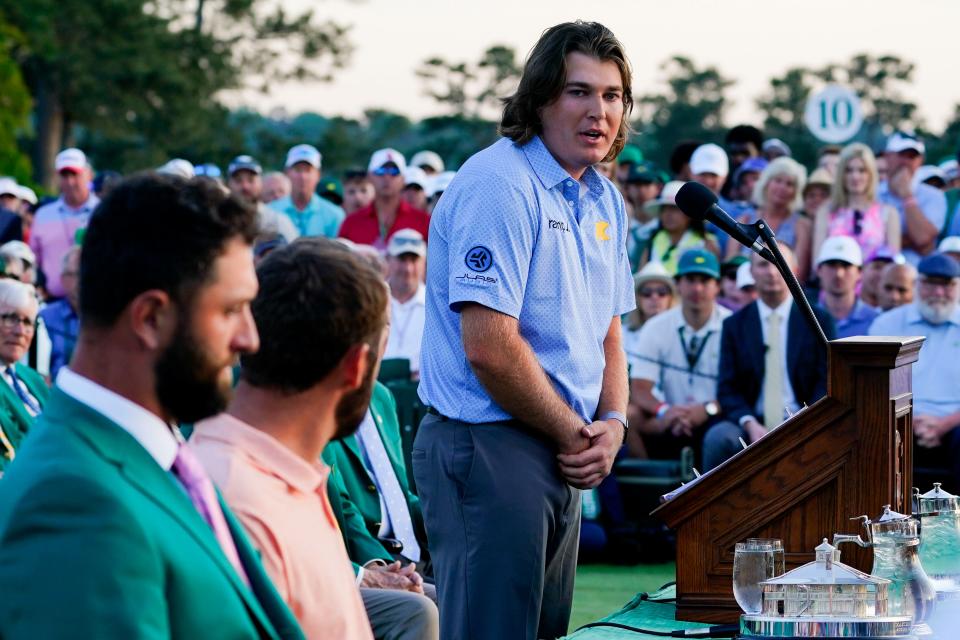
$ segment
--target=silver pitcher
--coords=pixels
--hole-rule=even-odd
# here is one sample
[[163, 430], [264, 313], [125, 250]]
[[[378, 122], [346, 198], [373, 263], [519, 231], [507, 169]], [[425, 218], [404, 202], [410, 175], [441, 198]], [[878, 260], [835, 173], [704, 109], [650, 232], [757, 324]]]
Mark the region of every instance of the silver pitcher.
[[918, 514], [921, 524], [921, 540], [919, 552], [921, 562], [926, 572], [938, 585], [953, 586], [955, 591], [960, 579], [960, 499], [942, 489], [940, 483], [934, 483], [934, 489], [921, 495], [917, 489]]
[[891, 580], [889, 592], [889, 611], [891, 615], [907, 615], [913, 619], [913, 633], [919, 636], [928, 635], [930, 631], [926, 623], [933, 611], [937, 596], [934, 584], [928, 576], [921, 563], [918, 552], [920, 542], [917, 519], [893, 511], [886, 504], [882, 516], [873, 522], [866, 515], [854, 519], [862, 520], [867, 532], [867, 541], [857, 535], [834, 534], [834, 546], [847, 541], [863, 547], [873, 548], [874, 559], [871, 575]]

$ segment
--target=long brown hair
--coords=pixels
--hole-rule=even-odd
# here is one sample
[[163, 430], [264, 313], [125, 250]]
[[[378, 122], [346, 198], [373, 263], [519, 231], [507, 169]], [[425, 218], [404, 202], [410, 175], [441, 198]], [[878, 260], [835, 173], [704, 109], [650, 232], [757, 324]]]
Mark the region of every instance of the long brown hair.
[[559, 24], [545, 31], [532, 50], [527, 60], [516, 92], [503, 100], [504, 108], [499, 130], [499, 134], [523, 145], [542, 132], [540, 111], [559, 97], [565, 84], [567, 72], [566, 57], [569, 53], [578, 52], [601, 60], [615, 62], [620, 72], [623, 89], [624, 114], [617, 135], [609, 152], [602, 161], [609, 161], [616, 157], [623, 148], [630, 132], [629, 117], [633, 104], [631, 83], [632, 73], [622, 45], [612, 32], [600, 23], [578, 21]]

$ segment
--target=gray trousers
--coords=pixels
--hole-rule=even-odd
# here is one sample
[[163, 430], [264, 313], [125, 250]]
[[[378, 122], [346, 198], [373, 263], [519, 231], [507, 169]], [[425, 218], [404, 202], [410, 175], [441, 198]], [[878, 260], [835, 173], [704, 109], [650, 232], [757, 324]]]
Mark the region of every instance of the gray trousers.
[[745, 430], [737, 424], [730, 421], [721, 421], [710, 427], [704, 436], [703, 445], [703, 461], [704, 471], [709, 471], [743, 449], [738, 438], [742, 438], [747, 442], [747, 435]]
[[412, 451], [413, 469], [424, 515], [439, 599], [441, 636], [445, 640], [534, 640], [566, 635], [570, 617], [579, 538], [580, 492], [568, 485], [559, 473], [554, 447], [512, 423], [468, 424], [428, 414], [420, 425]]
[[439, 620], [437, 606], [426, 596], [406, 591], [361, 587], [360, 591], [366, 612], [372, 628], [374, 637], [378, 640], [435, 640], [439, 638]]

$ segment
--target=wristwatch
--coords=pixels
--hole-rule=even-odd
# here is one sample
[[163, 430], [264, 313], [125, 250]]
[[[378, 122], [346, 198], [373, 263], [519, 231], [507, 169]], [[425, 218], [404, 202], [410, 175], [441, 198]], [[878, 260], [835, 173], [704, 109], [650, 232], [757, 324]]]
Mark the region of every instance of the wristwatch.
[[715, 401], [712, 400], [707, 402], [703, 406], [705, 411], [708, 417], [715, 417], [719, 415], [720, 409], [719, 404]]
[[600, 416], [600, 420], [606, 421], [612, 419], [616, 420], [622, 424], [624, 428], [623, 437], [623, 442], [625, 442], [626, 436], [629, 428], [626, 416], [622, 413], [614, 411], [609, 411]]

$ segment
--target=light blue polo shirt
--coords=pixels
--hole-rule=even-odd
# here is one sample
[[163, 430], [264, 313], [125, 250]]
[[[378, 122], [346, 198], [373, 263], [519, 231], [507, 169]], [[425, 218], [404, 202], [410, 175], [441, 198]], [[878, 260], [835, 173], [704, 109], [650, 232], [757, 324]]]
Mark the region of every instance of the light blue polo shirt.
[[[936, 228], [938, 233], [942, 230], [946, 220], [947, 206], [946, 197], [942, 191], [930, 185], [922, 183], [916, 186], [914, 193], [918, 206], [930, 223]], [[877, 198], [881, 202], [895, 208], [900, 216], [902, 233], [906, 235], [906, 222], [903, 201], [891, 192], [887, 181], [882, 181], [878, 187]], [[922, 256], [912, 249], [904, 249], [902, 252], [907, 261], [914, 265], [918, 264]]]
[[295, 226], [301, 236], [321, 236], [329, 238], [336, 238], [341, 224], [345, 217], [345, 213], [342, 208], [314, 193], [311, 200], [303, 211], [297, 209], [290, 196], [285, 197], [269, 203], [269, 207], [288, 216]]
[[422, 345], [420, 398], [443, 415], [469, 423], [492, 422], [511, 418], [487, 393], [474, 374], [464, 354], [459, 313], [461, 303], [475, 302], [518, 319], [521, 336], [528, 342], [559, 394], [585, 420], [592, 420], [597, 408], [605, 363], [603, 342], [612, 320], [636, 307], [626, 246], [627, 216], [622, 198], [615, 186], [590, 167], [579, 184], [557, 163], [538, 136], [522, 147], [504, 138], [470, 158], [459, 171], [433, 212], [428, 246], [426, 319]]
[[960, 307], [956, 310], [947, 322], [937, 325], [932, 324], [923, 319], [914, 303], [896, 308], [881, 314], [873, 321], [869, 332], [871, 336], [922, 336], [926, 338], [922, 345], [918, 361], [912, 365], [914, 405], [914, 414], [940, 417], [960, 411], [960, 394], [956, 383], [960, 378], [960, 360], [957, 356], [960, 351]]

